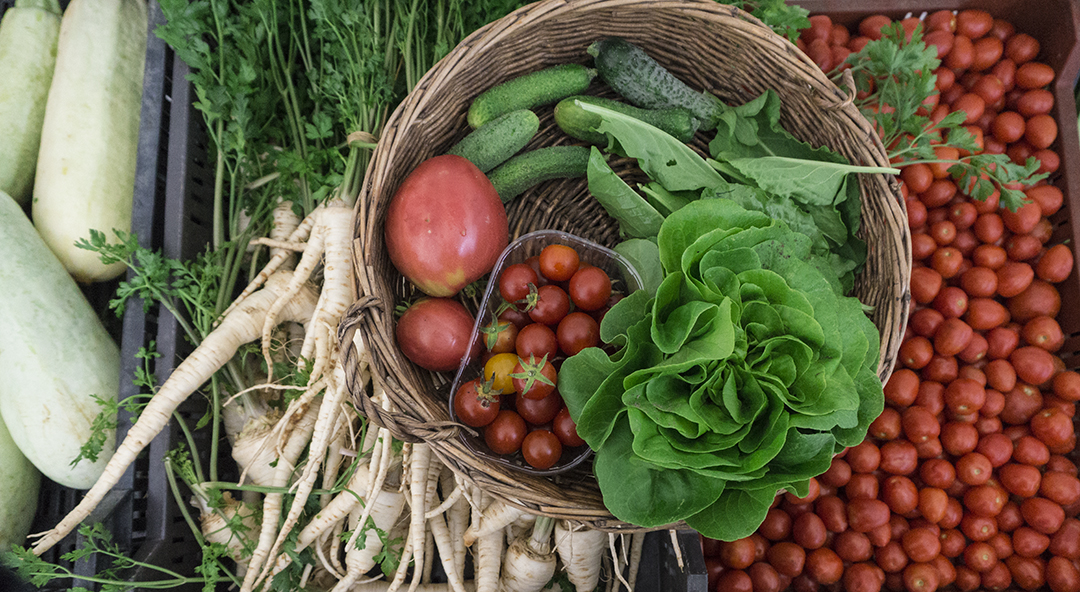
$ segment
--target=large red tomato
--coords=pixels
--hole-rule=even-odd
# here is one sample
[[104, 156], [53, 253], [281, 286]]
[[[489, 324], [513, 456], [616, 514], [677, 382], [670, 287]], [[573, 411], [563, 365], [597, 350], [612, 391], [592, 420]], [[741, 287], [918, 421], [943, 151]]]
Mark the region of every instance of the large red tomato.
[[389, 256], [396, 268], [422, 291], [433, 296], [446, 297], [454, 295], [463, 287], [491, 271], [498, 257], [508, 244], [509, 235], [506, 211], [494, 187], [485, 175], [467, 159], [454, 155], [440, 155], [424, 161], [406, 178], [389, 204], [385, 225], [385, 240]]
[[398, 321], [395, 334], [398, 346], [407, 358], [423, 368], [433, 371], [448, 371], [457, 369], [462, 358], [467, 352], [472, 356], [480, 355], [481, 340], [470, 341], [474, 321], [472, 316], [458, 301], [442, 298], [425, 298], [410, 306]]

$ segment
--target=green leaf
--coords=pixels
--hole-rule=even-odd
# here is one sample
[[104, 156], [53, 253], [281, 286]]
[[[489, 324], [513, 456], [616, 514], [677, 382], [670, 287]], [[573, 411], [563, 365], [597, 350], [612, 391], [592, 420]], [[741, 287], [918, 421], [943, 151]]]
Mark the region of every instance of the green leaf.
[[663, 270], [660, 262], [658, 248], [655, 242], [642, 239], [629, 239], [616, 245], [613, 249], [629, 261], [642, 280], [643, 287], [642, 291], [651, 296], [655, 294], [663, 278]]
[[605, 507], [622, 520], [648, 528], [666, 525], [698, 512], [713, 503], [724, 490], [724, 482], [706, 478], [692, 471], [657, 468], [634, 454], [632, 447], [633, 436], [626, 416], [621, 416], [603, 447], [595, 451], [594, 471], [603, 493]]
[[663, 218], [645, 199], [640, 196], [615, 173], [606, 162], [602, 154], [594, 145], [591, 149], [587, 170], [588, 187], [590, 192], [609, 214], [619, 222], [621, 234], [636, 238], [653, 238], [659, 230]]
[[612, 110], [578, 101], [579, 107], [602, 117], [597, 131], [609, 134], [618, 142], [616, 152], [638, 160], [639, 167], [652, 179], [659, 182], [669, 192], [697, 190], [712, 186], [721, 180], [719, 174], [708, 165], [705, 160], [685, 144], [660, 129], [637, 119]]
[[716, 160], [723, 160], [751, 179], [761, 188], [773, 193], [789, 196], [800, 203], [818, 206], [833, 206], [841, 196], [841, 190], [849, 173], [876, 173], [899, 174], [899, 169], [880, 167], [869, 167], [843, 164], [831, 162], [811, 161], [780, 156], [741, 157], [730, 153], [721, 153]]
[[775, 490], [771, 492], [767, 489], [747, 490], [733, 488], [726, 489], [715, 502], [693, 515], [686, 517], [687, 525], [708, 537], [725, 541], [733, 541], [753, 534], [762, 523], [775, 496]]

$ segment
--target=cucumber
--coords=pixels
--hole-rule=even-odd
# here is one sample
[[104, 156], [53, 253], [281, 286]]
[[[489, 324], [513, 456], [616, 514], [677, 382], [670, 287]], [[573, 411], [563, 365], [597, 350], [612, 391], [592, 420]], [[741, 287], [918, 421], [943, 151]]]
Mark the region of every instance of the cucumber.
[[715, 128], [720, 115], [726, 107], [719, 98], [709, 93], [695, 90], [677, 78], [639, 47], [619, 37], [608, 37], [595, 41], [586, 51], [593, 57], [599, 76], [621, 96], [638, 107], [649, 109], [659, 109], [682, 107], [689, 110], [699, 119], [701, 128], [707, 131]]
[[77, 489], [89, 488], [98, 480], [113, 452], [114, 434], [110, 433], [96, 462], [84, 460], [74, 466], [70, 464], [92, 433], [92, 422], [102, 409], [90, 395], [113, 401], [117, 397], [120, 379], [120, 352], [74, 280], [38, 235], [28, 218], [10, 196], [0, 193], [0, 268], [0, 331], [5, 343], [0, 349], [0, 415], [18, 448], [45, 476], [62, 485]]
[[123, 263], [103, 265], [96, 253], [75, 247], [76, 240], [88, 238], [90, 229], [100, 230], [111, 238], [114, 230], [130, 231], [147, 35], [147, 4], [145, 0], [72, 0], [62, 17], [53, 80], [47, 99], [33, 193], [32, 216], [40, 234], [77, 282], [112, 280], [126, 269]]
[[485, 173], [501, 164], [518, 152], [535, 136], [539, 127], [539, 119], [536, 114], [527, 109], [519, 109], [500, 116], [476, 129], [448, 150], [448, 153], [464, 157]]
[[603, 146], [607, 144], [607, 135], [596, 131], [601, 119], [598, 115], [586, 111], [580, 107], [577, 101], [606, 108], [640, 120], [662, 130], [683, 142], [690, 142], [698, 128], [699, 122], [688, 109], [680, 107], [661, 109], [642, 109], [619, 101], [588, 95], [579, 95], [564, 99], [557, 104], [554, 111], [554, 118], [559, 127], [570, 136], [594, 144]]
[[0, 191], [8, 192], [21, 206], [29, 202], [37, 160], [46, 100], [53, 74], [61, 13], [57, 0], [16, 0], [14, 7], [5, 11], [0, 26], [0, 108], [0, 185]]
[[559, 178], [585, 177], [591, 149], [583, 146], [551, 146], [522, 153], [512, 158], [492, 171], [488, 176], [498, 193], [502, 202], [507, 203], [528, 189], [544, 181]]
[[506, 113], [519, 109], [531, 109], [544, 105], [554, 103], [568, 96], [583, 93], [596, 75], [596, 70], [577, 64], [565, 64], [547, 68], [511, 79], [489, 89], [478, 96], [470, 106], [467, 116], [468, 125], [475, 129]]

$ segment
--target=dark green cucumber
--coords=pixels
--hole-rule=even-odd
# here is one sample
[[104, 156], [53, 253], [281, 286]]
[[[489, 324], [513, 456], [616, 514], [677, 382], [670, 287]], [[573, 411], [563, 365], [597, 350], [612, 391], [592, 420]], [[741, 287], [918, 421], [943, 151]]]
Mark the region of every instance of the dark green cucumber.
[[528, 151], [513, 157], [487, 175], [496, 189], [503, 203], [507, 203], [528, 189], [544, 181], [560, 178], [582, 177], [586, 175], [590, 152], [590, 148], [582, 146], [552, 146]]
[[601, 119], [599, 115], [587, 111], [580, 107], [580, 102], [609, 109], [640, 120], [664, 131], [683, 142], [689, 142], [699, 127], [699, 121], [689, 110], [679, 107], [660, 109], [643, 109], [619, 101], [588, 95], [578, 95], [564, 99], [557, 104], [554, 111], [555, 121], [562, 130], [572, 137], [598, 145], [606, 145], [607, 141], [606, 135], [597, 131]]
[[702, 130], [714, 129], [725, 106], [721, 100], [712, 94], [697, 91], [677, 78], [639, 47], [621, 38], [607, 37], [594, 42], [586, 51], [593, 57], [599, 76], [621, 96], [638, 107], [649, 109], [659, 109], [682, 107], [689, 110], [699, 119]]
[[508, 80], [484, 92], [473, 101], [467, 115], [468, 124], [475, 129], [504, 114], [519, 109], [531, 109], [544, 105], [554, 103], [568, 96], [583, 93], [596, 75], [596, 70], [579, 64], [565, 64], [537, 71]]
[[477, 166], [482, 172], [486, 173], [507, 160], [522, 149], [538, 133], [539, 119], [535, 113], [526, 109], [519, 109], [502, 115], [473, 131], [449, 149], [448, 153], [464, 157]]

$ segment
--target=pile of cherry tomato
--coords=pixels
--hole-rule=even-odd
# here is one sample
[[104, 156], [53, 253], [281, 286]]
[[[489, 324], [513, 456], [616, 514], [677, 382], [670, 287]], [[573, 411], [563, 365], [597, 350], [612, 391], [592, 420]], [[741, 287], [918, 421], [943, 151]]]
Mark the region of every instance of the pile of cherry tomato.
[[[870, 427], [866, 441], [837, 455], [828, 471], [812, 481], [808, 497], [778, 496], [757, 533], [731, 543], [702, 538], [712, 590], [758, 592], [838, 590], [849, 592], [1021, 589], [1080, 592], [1080, 481], [1077, 477], [1075, 411], [1080, 395], [1080, 374], [1067, 370], [1057, 353], [1066, 339], [1056, 317], [1063, 303], [1055, 285], [1075, 273], [1071, 245], [1052, 243], [1053, 226], [1048, 219], [1063, 206], [1063, 192], [1045, 181], [1025, 191], [1029, 202], [1014, 213], [999, 207], [998, 193], [981, 203], [964, 195], [942, 164], [914, 164], [901, 169], [913, 246], [912, 309], [896, 368], [885, 387], [886, 409]], [[934, 120], [959, 109], [986, 152], [1003, 153], [1019, 164], [1034, 155], [1049, 174], [1058, 170], [1053, 94], [1047, 88], [1056, 73], [1040, 61], [1040, 42], [982, 10], [932, 12], [923, 22], [926, 43], [936, 46], [943, 65], [936, 72], [939, 93], [926, 107]], [[826, 72], [876, 37], [891, 19], [876, 14], [860, 22], [857, 36], [825, 16], [813, 17], [799, 44]], [[938, 157], [953, 160], [960, 155], [951, 148], [938, 148]], [[904, 19], [903, 26], [912, 31], [919, 19]]]
[[611, 279], [603, 269], [584, 263], [575, 249], [567, 245], [552, 244], [524, 262], [506, 266], [496, 278], [502, 302], [495, 320], [484, 328], [483, 376], [464, 383], [454, 395], [454, 411], [458, 420], [470, 426], [483, 429], [484, 442], [493, 453], [507, 456], [519, 453], [530, 466], [537, 469], [549, 469], [561, 459], [563, 448], [576, 448], [584, 445], [558, 391], [558, 369], [563, 359], [586, 348], [600, 345], [599, 321], [613, 302]]

